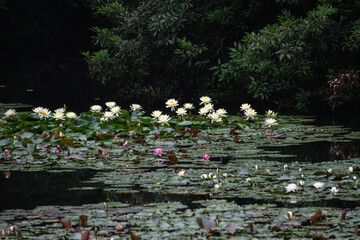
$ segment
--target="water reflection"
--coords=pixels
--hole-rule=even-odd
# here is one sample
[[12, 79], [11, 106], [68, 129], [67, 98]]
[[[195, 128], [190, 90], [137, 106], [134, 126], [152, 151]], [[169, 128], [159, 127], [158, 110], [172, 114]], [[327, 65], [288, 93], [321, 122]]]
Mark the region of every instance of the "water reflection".
[[[288, 159], [289, 161], [310, 162], [314, 163], [318, 162], [340, 160], [344, 160], [352, 158], [356, 158], [360, 156], [360, 140], [354, 140], [349, 142], [329, 142], [325, 141], [306, 143], [300, 145], [284, 146], [270, 146], [261, 148], [266, 152], [271, 151], [276, 151], [281, 154], [288, 155], [295, 155], [289, 158], [285, 158], [284, 160]], [[281, 159], [281, 156], [277, 156], [277, 158]]]
[[[9, 178], [2, 177], [0, 181], [0, 210], [21, 208], [24, 209], [31, 209], [40, 205], [80, 205], [86, 203], [95, 203], [104, 199], [101, 196], [102, 189], [93, 189], [84, 191], [78, 190], [73, 190], [69, 191], [69, 189], [74, 188], [88, 187], [90, 185], [82, 183], [82, 181], [87, 180], [95, 174], [95, 170], [85, 169], [69, 171], [67, 172], [58, 172], [30, 171], [32, 172], [11, 171]], [[92, 186], [96, 186], [94, 183]]]

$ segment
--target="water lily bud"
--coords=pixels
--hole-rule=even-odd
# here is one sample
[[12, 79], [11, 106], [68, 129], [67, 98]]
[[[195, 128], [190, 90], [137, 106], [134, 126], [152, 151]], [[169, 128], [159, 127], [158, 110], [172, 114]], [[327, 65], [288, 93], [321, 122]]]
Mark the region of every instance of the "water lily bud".
[[294, 218], [294, 216], [293, 212], [289, 211], [283, 216], [287, 219], [290, 220]]

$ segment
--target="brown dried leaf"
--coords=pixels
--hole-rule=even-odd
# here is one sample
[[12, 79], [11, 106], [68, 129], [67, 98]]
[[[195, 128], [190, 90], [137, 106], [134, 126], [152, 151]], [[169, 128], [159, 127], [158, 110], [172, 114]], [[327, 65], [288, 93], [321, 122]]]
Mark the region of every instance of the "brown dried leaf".
[[132, 240], [140, 240], [140, 237], [136, 235], [131, 233], [130, 235]]
[[189, 131], [190, 136], [195, 136], [202, 131], [199, 129], [192, 129], [190, 130]]
[[313, 223], [317, 221], [323, 220], [326, 219], [327, 212], [323, 210], [318, 210], [318, 212], [317, 210], [313, 216], [311, 216], [310, 221]]
[[61, 225], [62, 223], [63, 228], [67, 229], [72, 228], [71, 222], [70, 221], [60, 220]]
[[81, 240], [88, 240], [90, 235], [90, 231], [88, 230], [89, 231], [84, 231], [86, 232], [82, 233], [81, 238]]
[[169, 156], [168, 154], [169, 164], [173, 165], [178, 163], [178, 159], [176, 155], [174, 154], [170, 154]]
[[345, 220], [347, 212], [346, 210], [343, 210], [341, 214], [341, 220]]
[[87, 228], [85, 227], [87, 227], [88, 217], [89, 216], [84, 215], [80, 215], [79, 218], [79, 226]]

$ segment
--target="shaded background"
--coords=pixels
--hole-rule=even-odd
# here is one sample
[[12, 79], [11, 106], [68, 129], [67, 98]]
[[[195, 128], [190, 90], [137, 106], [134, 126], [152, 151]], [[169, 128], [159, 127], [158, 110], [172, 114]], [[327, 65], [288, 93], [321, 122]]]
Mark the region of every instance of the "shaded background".
[[[0, 0], [0, 48], [1, 53], [0, 74], [0, 102], [7, 103], [18, 102], [47, 107], [53, 109], [67, 105], [69, 109], [76, 112], [85, 111], [93, 104], [102, 104], [107, 101], [114, 100], [123, 108], [128, 108], [128, 104], [132, 103], [112, 85], [105, 86], [90, 78], [88, 67], [82, 52], [89, 51], [93, 53], [99, 50], [99, 46], [94, 46], [93, 42], [96, 35], [90, 28], [98, 25], [100, 29], [111, 24], [104, 15], [93, 14], [94, 8], [91, 3], [99, 3], [107, 0]], [[216, 66], [218, 58], [226, 62], [229, 58], [229, 52], [228, 48], [233, 46], [233, 41], [241, 41], [246, 33], [259, 30], [270, 24], [277, 23], [283, 9], [287, 9], [296, 17], [304, 17], [310, 9], [314, 9], [319, 2], [277, 0], [271, 1], [250, 1], [235, 1], [235, 4], [242, 2], [244, 6], [240, 11], [248, 10], [248, 16], [243, 19], [236, 19], [235, 25], [239, 23], [245, 25], [239, 28], [234, 28], [231, 24], [225, 25], [221, 36], [209, 37], [209, 46], [217, 51], [219, 43], [223, 44], [214, 56], [205, 56], [202, 60], [209, 60], [210, 63], [198, 71], [198, 78], [207, 77], [203, 82], [208, 84], [207, 88], [196, 88], [198, 79], [194, 80], [192, 84], [186, 84], [192, 76], [194, 68], [187, 68], [186, 63], [174, 64], [174, 68], [181, 66], [175, 70], [186, 74], [173, 78], [189, 88], [184, 90], [179, 88], [174, 83], [172, 91], [166, 92], [166, 87], [173, 85], [159, 80], [158, 76], [168, 77], [161, 72], [157, 75], [152, 72], [140, 89], [153, 86], [157, 83], [161, 82], [156, 98], [152, 99], [141, 96], [139, 100], [130, 100], [145, 105], [147, 111], [156, 108], [163, 108], [166, 98], [174, 97], [173, 93], [182, 91], [193, 98], [178, 99], [182, 102], [188, 101], [196, 104], [199, 96], [208, 94], [216, 100], [222, 97], [221, 101], [215, 105], [224, 107], [231, 113], [237, 113], [242, 101], [249, 101], [260, 114], [270, 107], [277, 111], [274, 101], [264, 101], [252, 98], [252, 94], [243, 89], [238, 90], [223, 83], [218, 85], [224, 88], [219, 90], [211, 81], [213, 73], [208, 71], [208, 66]], [[313, 101], [304, 109], [311, 109], [306, 114], [324, 114], [341, 115], [359, 111], [358, 104], [345, 104], [334, 112], [329, 106]], [[360, 9], [360, 0], [349, 1], [343, 0], [342, 6], [351, 6], [357, 3], [354, 14]], [[200, 1], [204, 8], [212, 4], [218, 7], [217, 1], [204, 1]], [[352, 58], [348, 57], [349, 61], [360, 59], [357, 50]], [[137, 5], [138, 2], [124, 1], [131, 10], [131, 5]], [[286, 100], [294, 97], [294, 93], [285, 93]], [[200, 38], [206, 33], [206, 29], [199, 29]], [[290, 113], [289, 109], [281, 109], [279, 113], [284, 114]], [[231, 97], [222, 94], [229, 90], [233, 91]], [[224, 6], [231, 5], [233, 1], [224, 1]], [[290, 110], [296, 111], [294, 106], [290, 105]], [[327, 78], [318, 80], [326, 83]], [[124, 81], [126, 85], [127, 77], [119, 81]], [[360, 93], [355, 100], [360, 101]], [[224, 35], [223, 39], [214, 39]], [[211, 32], [212, 25], [207, 26]], [[323, 1], [333, 3], [338, 1]], [[344, 63], [343, 59], [337, 62]], [[233, 16], [239, 17], [237, 13]]]
[[81, 52], [92, 49], [90, 27], [101, 23], [102, 19], [96, 19], [85, 4], [79, 1], [41, 0], [12, 0], [0, 3], [0, 26], [1, 30], [0, 37], [1, 54], [0, 75], [0, 102], [6, 103], [13, 102], [18, 102], [55, 108], [62, 107], [64, 103], [73, 111], [85, 111], [91, 105], [101, 101], [104, 96], [111, 97], [111, 90], [89, 78], [87, 65]]

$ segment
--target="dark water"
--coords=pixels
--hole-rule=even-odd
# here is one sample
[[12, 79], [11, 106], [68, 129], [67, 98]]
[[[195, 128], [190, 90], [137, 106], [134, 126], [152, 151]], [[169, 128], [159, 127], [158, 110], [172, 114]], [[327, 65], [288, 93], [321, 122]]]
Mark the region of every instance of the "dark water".
[[[52, 205], [75, 206], [85, 204], [113, 201], [127, 203], [133, 205], [164, 202], [180, 202], [189, 208], [194, 209], [202, 206], [198, 203], [193, 202], [196, 201], [210, 199], [217, 196], [189, 194], [165, 193], [158, 193], [142, 191], [117, 192], [115, 191], [104, 191], [100, 184], [92, 183], [83, 183], [95, 174], [95, 170], [83, 169], [72, 172], [48, 172], [40, 171], [24, 172], [16, 171], [12, 172], [9, 179], [2, 178], [0, 182], [0, 210], [11, 209], [32, 209], [38, 206]], [[327, 207], [354, 208], [360, 205], [360, 201], [346, 201], [338, 199], [324, 200], [313, 202], [286, 203], [275, 200], [267, 199], [264, 200], [245, 197], [226, 198], [227, 201], [232, 201], [239, 205], [250, 204], [275, 204], [279, 207], [294, 206], [302, 207], [309, 206]], [[94, 187], [94, 189], [82, 190], [75, 190], [82, 187]]]
[[[286, 158], [283, 160], [295, 161], [310, 162], [314, 163], [319, 162], [339, 160], [347, 160], [347, 159], [360, 157], [360, 140], [355, 140], [348, 142], [332, 142], [322, 141], [309, 143], [305, 143], [300, 145], [286, 146], [277, 146], [275, 147], [271, 146], [261, 148], [267, 151], [277, 151], [282, 154], [289, 155], [295, 155], [294, 157]], [[276, 157], [281, 158], [282, 157]]]
[[102, 190], [98, 189], [80, 191], [82, 190], [68, 190], [71, 188], [87, 187], [88, 185], [81, 182], [91, 178], [96, 172], [92, 170], [85, 169], [68, 172], [56, 172], [56, 173], [40, 171], [41, 172], [33, 171], [26, 172], [16, 171], [11, 171], [9, 179], [2, 177], [0, 181], [0, 210], [17, 208], [30, 209], [40, 205], [78, 205], [88, 203], [95, 203], [103, 200], [102, 194]]

